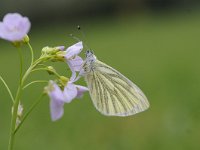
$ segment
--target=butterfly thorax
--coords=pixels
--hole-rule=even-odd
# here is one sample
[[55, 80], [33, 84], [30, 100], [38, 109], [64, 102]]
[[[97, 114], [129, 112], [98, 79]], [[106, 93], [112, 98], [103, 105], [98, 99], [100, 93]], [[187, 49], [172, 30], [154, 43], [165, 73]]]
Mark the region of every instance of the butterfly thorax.
[[94, 65], [94, 64], [97, 59], [96, 57], [91, 50], [87, 50], [85, 54], [86, 54], [86, 58], [85, 61], [83, 68], [85, 73], [87, 73], [93, 70], [95, 66]]
[[86, 60], [88, 63], [92, 63], [93, 62], [97, 59], [93, 52], [91, 50], [87, 50], [85, 54], [86, 56]]

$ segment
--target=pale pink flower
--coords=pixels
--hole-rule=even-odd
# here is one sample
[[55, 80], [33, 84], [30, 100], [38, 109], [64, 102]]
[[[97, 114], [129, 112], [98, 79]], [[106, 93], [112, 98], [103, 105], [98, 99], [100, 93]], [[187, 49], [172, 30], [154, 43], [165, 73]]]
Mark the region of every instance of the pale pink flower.
[[46, 89], [48, 94], [50, 98], [50, 107], [51, 117], [52, 121], [55, 121], [59, 119], [63, 116], [64, 112], [64, 108], [63, 107], [65, 103], [70, 103], [73, 99], [77, 98], [81, 98], [82, 97], [84, 92], [88, 91], [88, 88], [83, 86], [74, 84], [72, 81], [69, 81], [65, 87], [63, 92], [58, 85], [53, 81], [51, 81], [50, 80], [49, 85]]
[[10, 41], [14, 42], [16, 41], [20, 41], [26, 36], [30, 29], [31, 24], [28, 18], [26, 17], [24, 17], [17, 13], [9, 13], [5, 15], [2, 22], [0, 22], [0, 38]]

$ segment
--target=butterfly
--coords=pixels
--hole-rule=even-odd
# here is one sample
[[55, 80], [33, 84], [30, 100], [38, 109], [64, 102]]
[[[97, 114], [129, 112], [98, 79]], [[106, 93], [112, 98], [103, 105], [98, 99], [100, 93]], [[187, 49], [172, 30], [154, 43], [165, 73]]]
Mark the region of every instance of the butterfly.
[[104, 115], [109, 116], [127, 116], [136, 114], [145, 110], [149, 107], [149, 103], [146, 97], [139, 87], [137, 86], [127, 78], [119, 72], [110, 66], [98, 60], [91, 50], [87, 50], [86, 53], [86, 57], [85, 61], [83, 65], [82, 74], [84, 77], [87, 84], [89, 90], [90, 96], [96, 109], [101, 113]]

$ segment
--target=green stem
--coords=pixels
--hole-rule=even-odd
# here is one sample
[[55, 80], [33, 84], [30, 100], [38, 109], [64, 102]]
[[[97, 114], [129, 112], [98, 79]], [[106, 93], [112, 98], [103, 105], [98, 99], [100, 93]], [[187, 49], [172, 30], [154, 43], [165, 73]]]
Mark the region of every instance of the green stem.
[[28, 41], [27, 45], [28, 44], [31, 54], [31, 64], [33, 64], [34, 60], [34, 56], [33, 49], [30, 43]]
[[18, 48], [18, 52], [20, 60], [20, 81], [19, 79], [20, 83], [21, 84], [22, 75], [23, 71], [23, 59], [22, 52], [20, 48]]
[[38, 66], [49, 67], [47, 65], [43, 64], [38, 64]]
[[23, 62], [23, 58], [22, 53], [20, 48], [18, 48], [18, 52], [20, 60], [20, 77], [19, 84], [16, 95], [13, 105], [13, 110], [11, 120], [10, 136], [8, 150], [12, 150], [13, 148], [15, 136], [14, 136], [15, 134], [14, 133], [16, 126], [17, 115], [19, 102], [20, 102], [20, 98], [22, 90], [22, 78]]
[[48, 71], [48, 69], [46, 68], [35, 68], [37, 69], [33, 69], [32, 72], [39, 71]]
[[21, 83], [18, 88], [16, 96], [13, 107], [13, 110], [11, 122], [10, 135], [8, 150], [13, 150], [14, 141], [15, 137], [14, 134], [15, 136], [14, 130], [15, 132], [16, 123], [17, 115], [18, 107], [19, 103], [22, 90], [21, 85]]
[[25, 120], [33, 110], [41, 101], [42, 99], [45, 95], [44, 93], [42, 94], [41, 95], [31, 106], [27, 112], [22, 119], [21, 122], [17, 127], [14, 132], [15, 135]]
[[27, 84], [23, 87], [23, 90], [29, 86], [35, 83], [48, 83], [48, 81], [44, 80], [35, 80], [37, 81], [33, 81]]
[[22, 78], [22, 85], [23, 85], [26, 79], [32, 71], [32, 70], [42, 61], [38, 60], [34, 62], [27, 70]]
[[[46, 68], [35, 68], [37, 69], [33, 69], [32, 72], [39, 71], [50, 71]], [[51, 72], [58, 77], [59, 79], [60, 77], [60, 75], [55, 71]]]
[[11, 99], [13, 102], [14, 104], [14, 98], [11, 91], [3, 78], [0, 76], [0, 79], [3, 83], [7, 90], [9, 94]]

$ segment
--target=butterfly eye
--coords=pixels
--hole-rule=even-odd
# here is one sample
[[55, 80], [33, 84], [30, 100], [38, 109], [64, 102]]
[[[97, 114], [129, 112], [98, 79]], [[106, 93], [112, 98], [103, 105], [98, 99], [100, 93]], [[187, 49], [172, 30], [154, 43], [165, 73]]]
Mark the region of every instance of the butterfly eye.
[[85, 54], [88, 55], [90, 52], [88, 49]]

